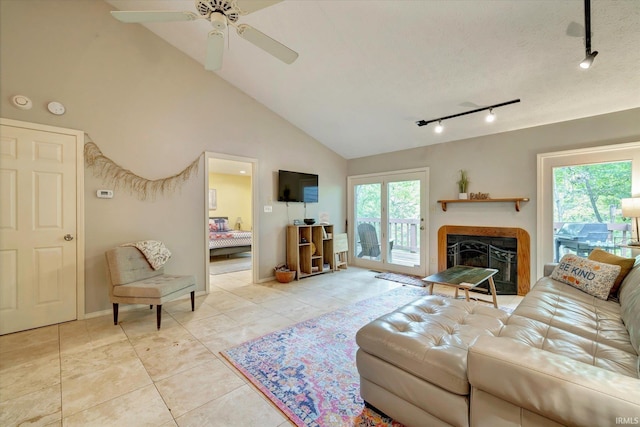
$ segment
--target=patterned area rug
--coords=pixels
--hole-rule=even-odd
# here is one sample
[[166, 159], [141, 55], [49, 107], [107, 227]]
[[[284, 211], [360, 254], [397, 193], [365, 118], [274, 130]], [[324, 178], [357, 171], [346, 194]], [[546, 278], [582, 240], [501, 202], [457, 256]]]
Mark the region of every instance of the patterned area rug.
[[402, 274], [396, 273], [390, 273], [381, 273], [375, 276], [377, 278], [388, 280], [414, 286], [424, 287], [425, 283], [421, 279], [420, 277]]
[[356, 345], [355, 334], [361, 327], [378, 317], [429, 293], [427, 289], [414, 287], [400, 287], [384, 294], [355, 304], [253, 340], [221, 353], [284, 413], [298, 426], [397, 426], [402, 425], [365, 407], [359, 392], [359, 377], [355, 362]]

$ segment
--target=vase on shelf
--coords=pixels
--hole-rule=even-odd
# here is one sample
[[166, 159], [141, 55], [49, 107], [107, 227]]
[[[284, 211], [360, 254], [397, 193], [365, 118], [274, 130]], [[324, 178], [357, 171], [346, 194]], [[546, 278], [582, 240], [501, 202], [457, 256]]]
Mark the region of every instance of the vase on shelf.
[[458, 198], [462, 200], [464, 200], [468, 199], [468, 195], [467, 190], [469, 181], [468, 178], [467, 172], [464, 170], [460, 170], [460, 178], [458, 182], [457, 183], [459, 191]]

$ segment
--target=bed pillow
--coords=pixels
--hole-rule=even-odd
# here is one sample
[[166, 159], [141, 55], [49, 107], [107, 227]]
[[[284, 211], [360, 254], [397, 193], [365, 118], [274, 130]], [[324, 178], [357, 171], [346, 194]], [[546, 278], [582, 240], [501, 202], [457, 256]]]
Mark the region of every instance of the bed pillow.
[[594, 261], [571, 254], [566, 254], [560, 261], [551, 274], [551, 278], [567, 284], [598, 298], [604, 300], [608, 299], [610, 291], [614, 284], [616, 279], [620, 273], [621, 268], [619, 265], [615, 265]]
[[216, 220], [215, 218], [215, 222], [217, 225], [217, 230], [215, 231], [228, 231], [230, 230], [229, 226], [228, 219], [217, 218]]
[[230, 231], [228, 220], [229, 219], [219, 218], [209, 218], [209, 231], [212, 232], [219, 232]]
[[619, 265], [621, 267], [621, 271], [615, 281], [613, 286], [610, 291], [610, 295], [615, 295], [622, 282], [634, 265], [635, 261], [635, 258], [625, 258], [605, 251], [599, 248], [596, 248], [589, 254], [588, 259], [594, 261], [615, 265]]

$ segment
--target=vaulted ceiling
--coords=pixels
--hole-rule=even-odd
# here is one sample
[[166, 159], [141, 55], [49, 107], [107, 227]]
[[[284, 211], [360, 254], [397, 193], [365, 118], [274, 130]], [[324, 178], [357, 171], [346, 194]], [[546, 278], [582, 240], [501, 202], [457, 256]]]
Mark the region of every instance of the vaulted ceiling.
[[[591, 69], [584, 71], [577, 66], [584, 57], [584, 0], [423, 0], [286, 0], [240, 17], [239, 22], [249, 24], [299, 53], [299, 58], [288, 66], [238, 36], [232, 28], [225, 35], [223, 66], [215, 73], [345, 158], [354, 158], [553, 123], [640, 107], [640, 0], [592, 0], [591, 5], [592, 48], [599, 52]], [[151, 31], [204, 65], [207, 35], [212, 28], [206, 20], [145, 24]], [[193, 0], [108, 0], [118, 10], [196, 10]], [[418, 127], [415, 122], [459, 113], [519, 98], [522, 102], [496, 109], [497, 121], [487, 125], [482, 112], [444, 121], [444, 133], [434, 134], [432, 125]], [[237, 0], [241, 4], [253, 1]]]

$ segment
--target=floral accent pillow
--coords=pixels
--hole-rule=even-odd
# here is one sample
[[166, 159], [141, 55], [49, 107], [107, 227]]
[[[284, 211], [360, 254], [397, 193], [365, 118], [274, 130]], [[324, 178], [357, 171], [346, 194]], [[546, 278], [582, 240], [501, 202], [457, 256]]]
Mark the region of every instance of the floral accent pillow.
[[169, 259], [172, 255], [168, 248], [162, 242], [153, 240], [146, 240], [120, 245], [123, 246], [132, 246], [137, 248], [145, 257], [153, 269], [156, 270], [160, 269]]
[[606, 300], [622, 268], [618, 265], [613, 265], [594, 261], [583, 258], [576, 255], [569, 254], [562, 257], [562, 258], [551, 274], [551, 278], [567, 284], [596, 297], [600, 299]]

